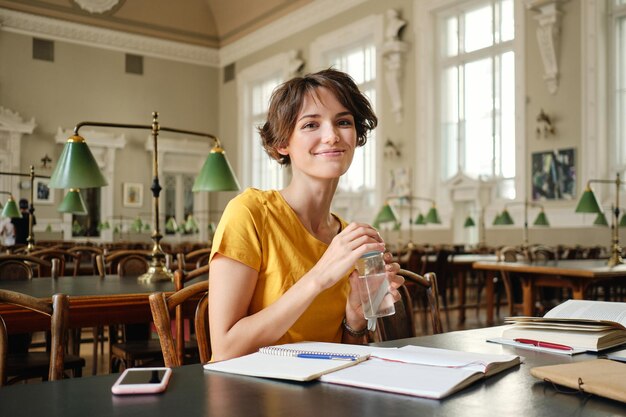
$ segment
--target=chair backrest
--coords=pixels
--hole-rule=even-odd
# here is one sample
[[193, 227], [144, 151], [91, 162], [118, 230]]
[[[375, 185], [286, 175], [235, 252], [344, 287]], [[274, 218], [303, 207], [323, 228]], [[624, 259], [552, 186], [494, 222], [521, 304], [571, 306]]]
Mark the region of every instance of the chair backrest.
[[[69, 311], [69, 299], [67, 295], [63, 294], [53, 294], [51, 302], [46, 301], [24, 294], [12, 291], [0, 289], [0, 302], [7, 303], [23, 307], [51, 317], [51, 346], [49, 374], [49, 380], [59, 380], [63, 378], [64, 360], [64, 355], [67, 338], [67, 334]], [[7, 330], [4, 320], [0, 316], [0, 386], [5, 385], [7, 380], [6, 370], [8, 350], [7, 335]]]
[[177, 255], [178, 269], [182, 269], [185, 271], [190, 271], [194, 269], [199, 268], [207, 264], [211, 252], [211, 248], [204, 248], [196, 250], [186, 253], [180, 253]]
[[[107, 274], [118, 274], [118, 265], [122, 260], [131, 256], [137, 261], [131, 262], [131, 264], [142, 264], [138, 260], [142, 257], [147, 260], [150, 259], [151, 252], [150, 250], [136, 249], [130, 250], [116, 250], [104, 255], [104, 261], [105, 269]], [[133, 266], [129, 264], [127, 270], [128, 270]], [[139, 273], [146, 272], [144, 271]]]
[[36, 257], [27, 255], [21, 255], [12, 254], [8, 255], [0, 255], [0, 280], [23, 280], [38, 277], [48, 276], [57, 277], [59, 273], [60, 267], [59, 262], [53, 262]]
[[88, 262], [91, 268], [91, 275], [97, 275], [98, 273], [96, 258], [97, 255], [104, 255], [104, 249], [94, 246], [86, 246], [82, 245], [80, 246], [75, 246], [66, 250], [71, 253], [76, 253], [81, 255], [81, 262], [87, 263]]
[[128, 255], [127, 257], [121, 258], [117, 264], [117, 273], [119, 277], [137, 276], [143, 274], [147, 272], [149, 268], [149, 260], [145, 256], [141, 255]]
[[554, 260], [558, 259], [558, 254], [556, 249], [548, 246], [542, 245], [538, 245], [530, 248], [530, 256], [532, 261], [544, 262], [550, 260]]
[[[59, 259], [59, 276], [65, 276], [68, 272], [74, 277], [79, 275], [81, 259], [80, 253], [76, 253], [61, 249], [52, 248], [54, 249], [45, 249], [31, 252], [29, 255], [45, 260], [50, 261], [53, 259]], [[67, 271], [66, 265], [70, 263], [72, 264], [71, 271]]]
[[506, 262], [517, 262], [521, 258], [523, 259], [524, 255], [517, 248], [513, 246], [504, 246], [497, 251], [497, 255], [499, 260]]
[[170, 312], [186, 301], [195, 296], [202, 296], [196, 308], [195, 319], [195, 332], [198, 344], [199, 353], [201, 362], [205, 363], [209, 361], [211, 356], [209, 331], [208, 322], [208, 280], [204, 280], [177, 291], [168, 297], [162, 292], [155, 292], [149, 296], [149, 300], [154, 323], [158, 333], [164, 360], [165, 367], [177, 367], [183, 364], [181, 354], [173, 337], [171, 327], [171, 317]]
[[399, 289], [401, 300], [396, 303], [396, 313], [391, 316], [383, 317], [378, 319], [375, 334], [375, 339], [379, 341], [392, 340], [416, 336], [414, 313], [415, 315], [413, 300], [416, 296], [423, 297], [426, 301], [427, 307], [431, 317], [431, 323], [433, 334], [443, 333], [443, 329], [439, 306], [439, 299], [437, 287], [437, 276], [433, 273], [427, 273], [423, 276], [407, 270], [401, 269], [397, 274], [404, 278], [405, 282]]

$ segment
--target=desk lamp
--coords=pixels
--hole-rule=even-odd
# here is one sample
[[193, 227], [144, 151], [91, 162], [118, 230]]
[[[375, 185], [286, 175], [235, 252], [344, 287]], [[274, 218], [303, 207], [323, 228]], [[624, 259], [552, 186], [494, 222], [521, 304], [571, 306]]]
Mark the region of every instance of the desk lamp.
[[522, 202], [513, 202], [506, 204], [501, 214], [497, 216], [494, 225], [513, 225], [514, 222], [507, 208], [511, 206], [520, 205], [524, 204], [524, 214], [523, 237], [522, 249], [524, 250], [528, 249], [529, 245], [528, 220], [528, 213], [529, 207], [539, 207], [540, 211], [533, 223], [534, 226], [549, 226], [549, 222], [545, 213], [545, 209], [543, 205], [535, 202], [531, 202], [527, 198]]
[[608, 260], [608, 266], [613, 266], [624, 263], [621, 256], [622, 250], [619, 244], [619, 239], [618, 226], [620, 210], [619, 203], [619, 192], [620, 186], [626, 183], [620, 179], [619, 172], [614, 180], [606, 179], [594, 179], [588, 180], [585, 190], [576, 208], [575, 212], [586, 213], [597, 213], [598, 215], [593, 224], [607, 224], [606, 219], [591, 187], [591, 183], [615, 184], [615, 203], [612, 207], [612, 214], [611, 229], [612, 235], [611, 254]]
[[160, 243], [162, 236], [159, 223], [159, 196], [162, 188], [159, 182], [158, 169], [158, 135], [160, 131], [211, 138], [214, 144], [194, 184], [192, 191], [234, 191], [239, 190], [239, 185], [217, 136], [207, 133], [191, 131], [160, 126], [157, 112], [152, 112], [152, 125], [143, 125], [97, 122], [80, 122], [74, 129], [74, 135], [70, 137], [65, 145], [58, 164], [53, 173], [50, 184], [51, 188], [81, 188], [100, 187], [107, 184], [95, 160], [84, 139], [78, 135], [79, 129], [84, 126], [93, 126], [147, 130], [151, 131], [153, 140], [152, 183], [151, 187], [153, 204], [152, 216], [153, 222], [151, 262], [148, 272], [138, 278], [140, 282], [155, 282], [169, 280], [173, 280], [173, 273], [167, 269], [165, 262], [165, 254], [162, 249]]
[[9, 195], [9, 197], [3, 208], [1, 216], [11, 218], [20, 218], [21, 214], [13, 197], [12, 193], [5, 191], [0, 191], [0, 194], [5, 194]]
[[[0, 175], [16, 176], [23, 177], [29, 177], [30, 181], [30, 199], [28, 211], [29, 211], [29, 221], [27, 242], [26, 253], [30, 253], [34, 248], [35, 241], [33, 229], [33, 219], [35, 209], [33, 202], [34, 198], [35, 178], [42, 178], [49, 179], [49, 176], [41, 175], [36, 175], [33, 164], [32, 166], [31, 164], [29, 173], [7, 172], [0, 172]], [[21, 213], [20, 215], [15, 217], [21, 217]]]

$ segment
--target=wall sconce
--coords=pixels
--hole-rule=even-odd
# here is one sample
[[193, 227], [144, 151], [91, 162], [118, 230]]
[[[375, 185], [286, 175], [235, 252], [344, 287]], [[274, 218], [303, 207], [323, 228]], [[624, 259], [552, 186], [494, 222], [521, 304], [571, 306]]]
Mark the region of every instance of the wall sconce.
[[239, 185], [217, 136], [212, 134], [165, 127], [160, 126], [157, 112], [152, 112], [152, 125], [142, 125], [99, 122], [81, 122], [75, 126], [74, 133], [67, 141], [51, 178], [49, 186], [53, 188], [86, 188], [101, 187], [107, 184], [95, 160], [84, 139], [78, 135], [79, 129], [84, 126], [94, 126], [133, 129], [150, 130], [153, 138], [153, 155], [152, 172], [153, 180], [151, 188], [153, 199], [152, 217], [153, 221], [151, 264], [147, 272], [138, 278], [140, 282], [153, 282], [169, 280], [173, 280], [173, 273], [167, 269], [165, 262], [166, 256], [160, 245], [162, 237], [159, 221], [159, 197], [161, 189], [158, 173], [158, 135], [160, 131], [189, 135], [206, 137], [213, 141], [214, 145], [194, 183], [192, 191], [232, 191], [239, 190]]
[[583, 213], [598, 213], [594, 225], [607, 225], [607, 221], [602, 210], [590, 185], [594, 182], [596, 183], [615, 184], [615, 203], [612, 207], [612, 218], [611, 225], [612, 237], [611, 254], [608, 260], [608, 266], [613, 266], [624, 263], [621, 256], [622, 250], [619, 244], [619, 238], [618, 227], [620, 210], [619, 203], [619, 190], [621, 185], [626, 184], [626, 182], [621, 180], [618, 172], [615, 180], [603, 179], [594, 179], [588, 180], [586, 188], [581, 197], [575, 211]]
[[556, 129], [553, 125], [552, 119], [545, 113], [543, 109], [541, 109], [539, 114], [536, 119], [537, 125], [536, 129], [537, 139], [545, 138], [556, 133]]

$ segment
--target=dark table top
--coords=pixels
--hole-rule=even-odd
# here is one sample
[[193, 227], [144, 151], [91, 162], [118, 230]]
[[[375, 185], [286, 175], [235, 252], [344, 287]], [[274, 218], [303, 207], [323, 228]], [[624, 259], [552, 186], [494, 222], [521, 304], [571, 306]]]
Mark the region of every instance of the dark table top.
[[499, 335], [499, 328], [486, 328], [396, 341], [385, 344], [400, 346], [409, 344], [488, 353], [515, 353], [526, 357], [526, 363], [481, 381], [443, 400], [433, 400], [318, 382], [300, 383], [207, 372], [199, 364], [175, 368], [166, 393], [155, 395], [116, 397], [109, 391], [117, 375], [90, 377], [38, 384], [9, 386], [0, 390], [0, 416], [87, 416], [91, 417], [108, 416], [150, 417], [169, 416], [261, 416], [370, 417], [422, 415], [427, 416], [559, 416], [616, 416], [626, 414], [626, 404], [602, 398], [559, 393], [551, 386], [532, 377], [528, 371], [534, 366], [593, 359], [593, 354], [569, 356], [536, 352], [484, 342], [486, 337]]

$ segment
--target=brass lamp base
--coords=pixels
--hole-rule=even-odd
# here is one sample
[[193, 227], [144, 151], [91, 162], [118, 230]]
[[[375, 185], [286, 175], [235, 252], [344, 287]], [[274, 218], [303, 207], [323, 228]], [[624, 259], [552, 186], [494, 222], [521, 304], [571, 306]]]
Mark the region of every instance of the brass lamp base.
[[172, 272], [168, 270], [166, 266], [159, 264], [150, 266], [147, 272], [138, 277], [138, 282], [143, 283], [151, 283], [167, 281], [174, 281], [174, 276]]
[[607, 264], [610, 268], [611, 267], [624, 263], [622, 258], [621, 255], [621, 248], [618, 246], [613, 248], [611, 255], [608, 260]]

